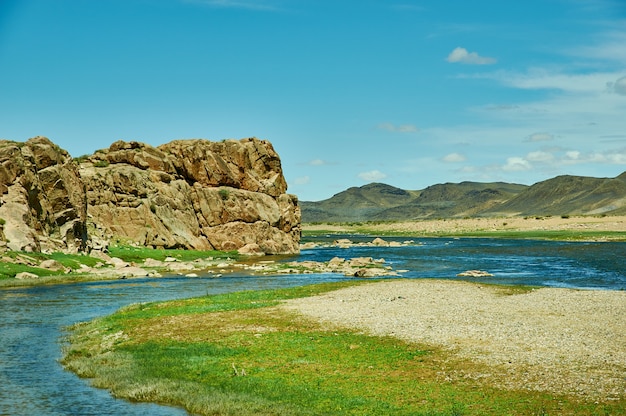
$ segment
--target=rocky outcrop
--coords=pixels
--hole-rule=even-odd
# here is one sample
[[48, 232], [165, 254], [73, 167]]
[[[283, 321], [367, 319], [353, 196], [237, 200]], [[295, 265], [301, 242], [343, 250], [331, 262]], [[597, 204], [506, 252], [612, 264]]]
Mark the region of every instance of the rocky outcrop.
[[[119, 141], [74, 164], [66, 153], [44, 138], [35, 138], [21, 146], [17, 143], [0, 145], [0, 154], [7, 154], [2, 163], [0, 190], [7, 196], [15, 194], [13, 181], [22, 184], [18, 194], [27, 196], [15, 201], [12, 212], [24, 211], [25, 201], [37, 206], [38, 201], [57, 195], [45, 206], [47, 215], [40, 223], [50, 227], [50, 218], [60, 224], [80, 218], [82, 247], [103, 247], [112, 238], [158, 248], [185, 248], [203, 250], [237, 250], [243, 247], [259, 247], [255, 251], [269, 254], [298, 252], [300, 235], [300, 211], [297, 198], [286, 193], [287, 186], [283, 175], [279, 157], [269, 142], [255, 138], [217, 142], [202, 140], [178, 140], [156, 147], [141, 143]], [[30, 149], [35, 143], [45, 143], [47, 151], [25, 163], [56, 166], [57, 182], [53, 173], [37, 169], [35, 174], [26, 174], [47, 186], [38, 188], [10, 163], [20, 148]], [[23, 215], [3, 216], [0, 206], [0, 217], [5, 219], [4, 232], [11, 230], [26, 226], [19, 220]], [[41, 239], [40, 227], [28, 226], [32, 241]], [[68, 226], [58, 225], [60, 239], [67, 242]], [[71, 190], [63, 186], [65, 182], [74, 185]], [[61, 200], [61, 190], [65, 190], [66, 200]], [[75, 207], [82, 207], [82, 211], [74, 213]], [[12, 249], [23, 249], [15, 244]]]
[[80, 178], [77, 167], [68, 153], [43, 137], [36, 137], [24, 143], [20, 143], [3, 140], [0, 144], [0, 235], [3, 244], [11, 250], [28, 251], [62, 250], [75, 252], [85, 249], [87, 241], [86, 222], [87, 216], [84, 185]]

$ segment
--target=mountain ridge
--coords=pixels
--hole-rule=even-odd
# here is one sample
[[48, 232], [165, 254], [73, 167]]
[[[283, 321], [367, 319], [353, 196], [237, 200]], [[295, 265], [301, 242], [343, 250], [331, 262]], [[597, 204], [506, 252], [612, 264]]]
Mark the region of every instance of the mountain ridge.
[[309, 201], [300, 201], [303, 222], [395, 221], [445, 218], [550, 215], [626, 215], [626, 171], [614, 178], [602, 178], [568, 175], [561, 175], [530, 185], [501, 182], [465, 182], [435, 184], [420, 190], [406, 190], [382, 183], [372, 183], [359, 187], [351, 187], [325, 200], [315, 202]]

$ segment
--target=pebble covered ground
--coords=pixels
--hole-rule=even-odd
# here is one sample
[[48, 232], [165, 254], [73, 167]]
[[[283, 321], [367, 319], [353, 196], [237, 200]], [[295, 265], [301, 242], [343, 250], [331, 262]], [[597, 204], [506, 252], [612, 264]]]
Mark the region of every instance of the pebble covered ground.
[[333, 325], [351, 328], [375, 335], [390, 335], [406, 341], [441, 347], [451, 352], [451, 359], [470, 360], [478, 365], [457, 372], [453, 363], [441, 374], [443, 379], [452, 380], [456, 377], [469, 377], [506, 388], [544, 391], [559, 394], [571, 394], [594, 401], [625, 400], [626, 394], [626, 292], [544, 288], [525, 291], [456, 281], [398, 279], [346, 288], [318, 296], [287, 301], [282, 307]]
[[[626, 216], [580, 216], [564, 217], [552, 216], [542, 217], [519, 217], [444, 219], [429, 219], [417, 221], [394, 222], [364, 225], [368, 230], [382, 232], [397, 232], [433, 235], [440, 234], [468, 233], [482, 231], [557, 231], [570, 230], [574, 231], [617, 232], [626, 232]], [[350, 232], [356, 226], [340, 224], [303, 224], [304, 231], [314, 231], [323, 230], [333, 232]]]

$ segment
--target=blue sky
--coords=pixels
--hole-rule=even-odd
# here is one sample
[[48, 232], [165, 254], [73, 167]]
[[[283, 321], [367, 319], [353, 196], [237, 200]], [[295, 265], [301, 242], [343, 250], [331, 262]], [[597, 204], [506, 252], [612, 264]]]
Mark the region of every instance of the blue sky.
[[530, 184], [562, 174], [614, 177], [626, 170], [626, 3], [622, 0], [430, 1], [396, 0], [0, 0], [0, 138], [21, 142], [38, 135], [45, 135], [75, 156], [91, 153], [120, 139], [141, 141], [155, 146], [174, 139], [201, 138], [216, 140], [256, 136], [271, 141], [280, 155], [290, 191], [304, 200], [323, 200], [347, 188], [377, 181], [413, 191], [436, 183], [468, 181], [501, 181]]

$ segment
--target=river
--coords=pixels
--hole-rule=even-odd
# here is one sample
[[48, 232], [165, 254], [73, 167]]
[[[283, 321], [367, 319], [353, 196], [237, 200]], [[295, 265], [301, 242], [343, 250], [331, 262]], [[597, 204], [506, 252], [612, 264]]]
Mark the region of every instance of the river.
[[[114, 398], [106, 391], [90, 387], [88, 382], [64, 370], [58, 362], [61, 356], [64, 328], [71, 324], [111, 313], [121, 307], [132, 303], [182, 298], [244, 290], [260, 290], [346, 279], [339, 275], [323, 274], [261, 276], [239, 274], [216, 278], [209, 277], [187, 278], [178, 276], [67, 284], [21, 288], [0, 289], [0, 415], [183, 415], [188, 413], [181, 409], [151, 404], [136, 404]], [[626, 243], [579, 243], [520, 240], [429, 238], [415, 240], [413, 245], [397, 247], [355, 247], [348, 249], [326, 247], [303, 251], [297, 259], [324, 261], [336, 256], [347, 258], [364, 256], [384, 259], [394, 270], [405, 270], [401, 275], [408, 278], [456, 278], [457, 273], [470, 269], [480, 269], [492, 273], [495, 277], [478, 279], [483, 282], [591, 289], [626, 290]], [[354, 240], [371, 241], [371, 237], [345, 236]], [[317, 237], [322, 242], [326, 237]]]

